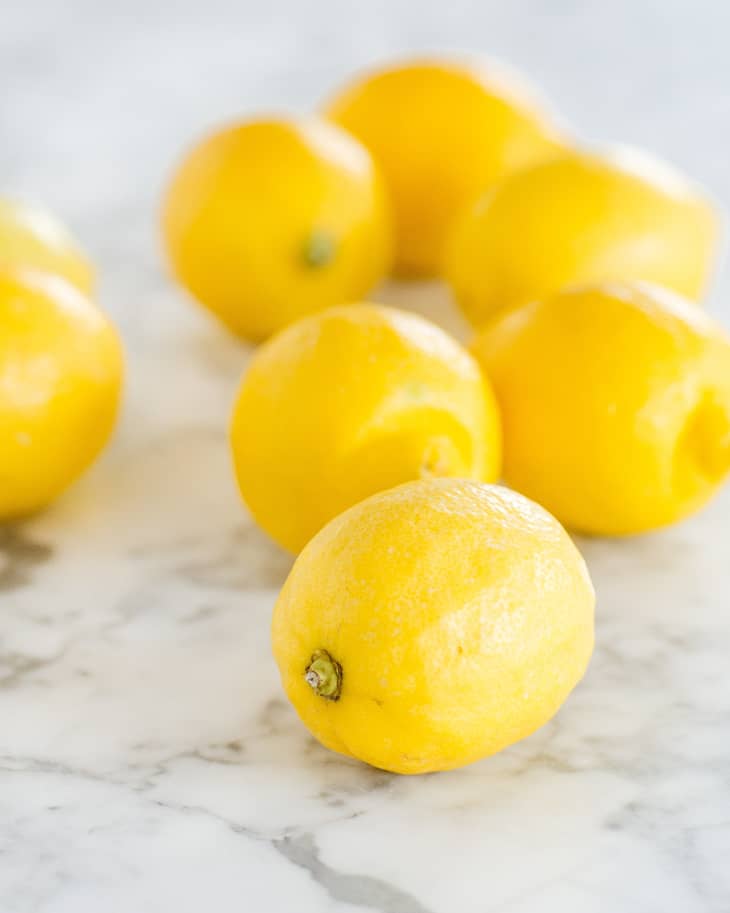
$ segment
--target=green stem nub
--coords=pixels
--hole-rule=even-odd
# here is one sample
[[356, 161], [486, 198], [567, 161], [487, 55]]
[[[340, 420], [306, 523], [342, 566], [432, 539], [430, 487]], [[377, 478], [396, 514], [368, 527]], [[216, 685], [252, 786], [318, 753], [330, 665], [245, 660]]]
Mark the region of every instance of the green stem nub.
[[320, 231], [314, 231], [305, 242], [302, 251], [303, 259], [306, 266], [314, 268], [320, 268], [329, 264], [334, 258], [336, 251], [336, 243], [334, 239], [330, 234]]
[[326, 699], [335, 701], [339, 699], [342, 685], [342, 669], [339, 663], [325, 650], [318, 650], [313, 653], [310, 662], [305, 671], [305, 680], [318, 695]]

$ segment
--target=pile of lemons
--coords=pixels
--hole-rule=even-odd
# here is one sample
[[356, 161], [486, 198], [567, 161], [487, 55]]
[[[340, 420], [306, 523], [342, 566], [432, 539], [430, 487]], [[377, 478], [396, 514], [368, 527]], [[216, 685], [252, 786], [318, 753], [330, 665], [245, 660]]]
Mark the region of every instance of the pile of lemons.
[[[585, 671], [592, 651], [594, 594], [584, 562], [563, 527], [593, 535], [631, 535], [674, 523], [704, 505], [730, 470], [730, 338], [697, 304], [711, 273], [718, 243], [718, 215], [701, 190], [666, 166], [624, 149], [601, 153], [579, 147], [528, 87], [494, 67], [427, 59], [384, 68], [353, 81], [315, 117], [246, 120], [207, 137], [185, 156], [167, 188], [162, 214], [165, 243], [175, 275], [198, 301], [256, 348], [241, 384], [229, 432], [240, 493], [259, 525], [284, 548], [299, 554], [273, 613], [273, 646], [285, 689], [304, 722], [324, 745], [379, 767], [406, 773], [452, 768], [486, 756], [529, 734], [553, 716]], [[4, 203], [0, 209], [0, 520], [27, 514], [47, 503], [72, 482], [101, 449], [114, 424], [123, 367], [116, 332], [88, 298], [92, 272], [71, 238], [45, 214]], [[361, 301], [386, 276], [445, 279], [476, 334], [467, 348], [421, 316]]]

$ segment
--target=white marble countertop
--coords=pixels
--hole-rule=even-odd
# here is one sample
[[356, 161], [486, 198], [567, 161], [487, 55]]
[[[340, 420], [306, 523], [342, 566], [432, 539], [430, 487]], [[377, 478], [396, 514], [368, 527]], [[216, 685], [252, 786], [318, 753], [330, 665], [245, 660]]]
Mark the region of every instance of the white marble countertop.
[[[166, 278], [156, 244], [156, 205], [163, 177], [185, 141], [217, 121], [251, 109], [306, 106], [355, 66], [398, 51], [460, 46], [504, 56], [536, 78], [589, 137], [643, 144], [698, 176], [725, 202], [730, 198], [729, 8], [715, 0], [465, 2], [284, 3], [25, 0], [0, 9], [0, 190], [36, 197], [69, 219], [101, 267], [101, 299], [121, 326], [130, 356], [126, 407], [116, 442], [95, 469], [53, 509], [32, 523], [0, 532], [0, 912], [7, 913], [145, 913], [240, 909], [260, 913], [346, 913], [726, 913], [730, 906], [730, 490], [700, 517], [672, 531], [630, 542], [582, 542], [598, 589], [598, 647], [586, 680], [551, 725], [511, 750], [462, 771], [418, 778], [392, 777], [328, 753], [311, 740], [283, 698], [268, 647], [268, 614], [290, 564], [250, 523], [233, 491], [225, 435], [228, 409], [248, 353], [191, 306]], [[445, 314], [441, 293], [414, 288], [385, 295]], [[725, 275], [710, 306], [730, 318]]]

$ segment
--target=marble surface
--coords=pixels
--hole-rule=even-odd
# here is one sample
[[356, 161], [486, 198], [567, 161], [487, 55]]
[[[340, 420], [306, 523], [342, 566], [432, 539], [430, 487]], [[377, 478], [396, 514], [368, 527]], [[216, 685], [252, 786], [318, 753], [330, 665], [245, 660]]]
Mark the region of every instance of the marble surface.
[[[157, 247], [155, 220], [160, 186], [181, 146], [210, 125], [246, 110], [309, 106], [350, 69], [394, 52], [445, 47], [489, 52], [510, 60], [537, 79], [589, 138], [643, 144], [697, 175], [725, 202], [730, 198], [727, 6], [719, 2], [530, 0], [436, 4], [400, 2], [256, 3], [27, 0], [0, 8], [0, 190], [44, 200], [72, 223], [101, 267], [101, 299], [120, 325], [128, 348], [129, 375], [123, 420], [113, 446], [90, 474], [53, 509], [31, 523], [0, 531], [0, 912], [14, 913], [125, 913], [243, 909], [258, 913], [347, 913], [723, 913], [730, 908], [730, 618], [730, 492], [693, 521], [664, 534], [624, 542], [582, 542], [598, 589], [598, 646], [586, 680], [551, 724], [510, 751], [461, 771], [418, 778], [392, 777], [328, 753], [309, 738], [282, 696], [268, 648], [268, 614], [291, 562], [252, 526], [234, 494], [224, 424], [248, 352], [192, 307], [166, 278]], [[447, 300], [438, 288], [386, 289], [380, 297], [421, 308], [453, 324]], [[711, 307], [727, 316], [728, 276], [719, 278]]]

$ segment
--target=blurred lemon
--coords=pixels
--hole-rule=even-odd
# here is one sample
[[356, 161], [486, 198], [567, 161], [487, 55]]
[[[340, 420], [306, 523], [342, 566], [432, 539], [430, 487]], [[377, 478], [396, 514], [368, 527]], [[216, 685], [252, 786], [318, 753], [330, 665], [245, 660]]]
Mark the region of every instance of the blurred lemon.
[[31, 271], [0, 271], [0, 521], [27, 514], [49, 504], [85, 470], [107, 442], [116, 420], [123, 369], [120, 340], [111, 324], [95, 305], [75, 287], [59, 277]]
[[174, 272], [191, 293], [237, 334], [258, 341], [303, 315], [359, 297], [371, 289], [389, 269], [392, 251], [390, 218], [382, 182], [368, 152], [353, 137], [326, 121], [310, 118], [298, 120], [254, 120], [229, 127], [203, 140], [184, 158], [167, 191], [163, 212], [163, 230]]
[[465, 314], [477, 327], [496, 312], [551, 295], [570, 283], [640, 279], [657, 282], [694, 299], [699, 298], [708, 280], [718, 240], [718, 216], [701, 192], [665, 165], [636, 152], [625, 150], [606, 157], [578, 152], [564, 154], [528, 168], [504, 180], [461, 217], [450, 241], [446, 275]]
[[415, 60], [364, 74], [346, 87], [327, 107], [327, 115], [362, 141], [370, 150], [383, 170], [394, 205], [397, 234], [396, 266], [403, 275], [433, 275], [441, 272], [444, 244], [456, 214], [495, 181], [515, 169], [554, 152], [558, 145], [557, 135], [549, 117], [519, 80], [493, 65], [477, 65], [439, 60]]
[[568, 290], [546, 300], [529, 304], [495, 319], [477, 338], [472, 349], [492, 380], [503, 413], [505, 442], [505, 477], [509, 484], [542, 504], [568, 526], [587, 533], [617, 535], [642, 532], [670, 524], [695, 511], [710, 498], [730, 469], [730, 338], [703, 311], [668, 290], [642, 283], [591, 285]]
[[530, 734], [554, 715], [585, 672], [592, 651], [594, 594], [584, 562], [564, 530], [545, 510], [512, 491], [467, 480], [434, 479], [412, 482], [372, 496], [333, 520], [312, 540], [296, 562], [275, 606], [272, 629], [273, 648], [285, 691], [308, 729], [326, 747], [390, 771], [411, 774], [455, 768], [492, 754]]
[[498, 476], [500, 461], [500, 428], [493, 397], [475, 361], [459, 344], [433, 324], [415, 315], [383, 307], [361, 304], [333, 308], [301, 320], [280, 333], [254, 354], [240, 390], [232, 419], [231, 442], [240, 492], [256, 520], [279, 544], [296, 553], [333, 516], [372, 493], [424, 475], [462, 476], [491, 480]]
[[43, 270], [65, 278], [84, 292], [90, 292], [94, 280], [92, 267], [75, 240], [64, 226], [50, 213], [36, 206], [21, 202], [0, 198], [0, 271], [20, 267]]

